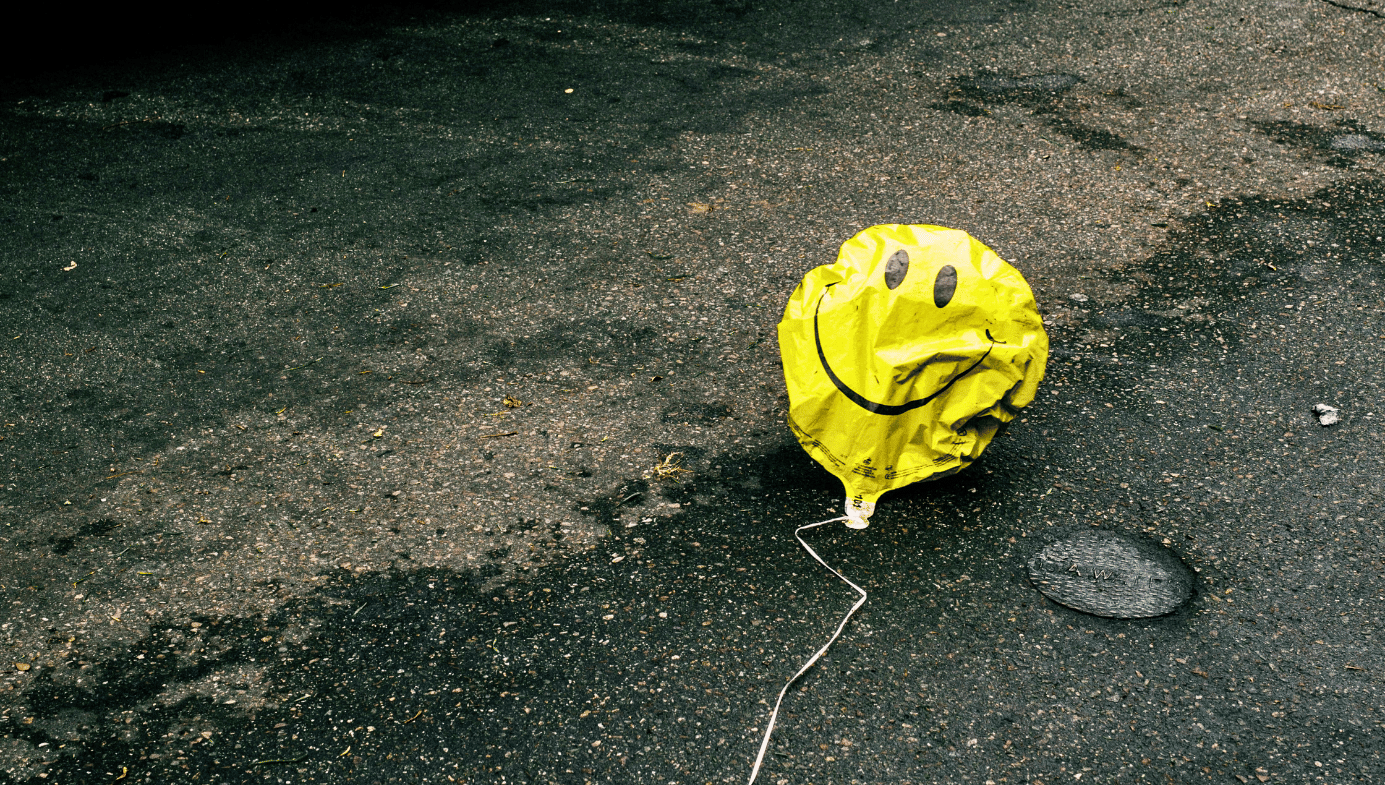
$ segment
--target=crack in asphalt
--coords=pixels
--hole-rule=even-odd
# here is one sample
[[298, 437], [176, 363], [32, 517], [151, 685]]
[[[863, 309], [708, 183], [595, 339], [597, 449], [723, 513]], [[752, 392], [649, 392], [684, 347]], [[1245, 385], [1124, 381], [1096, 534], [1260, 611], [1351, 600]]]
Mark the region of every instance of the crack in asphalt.
[[1324, 3], [1344, 10], [1371, 15], [1385, 20], [1385, 12], [1372, 9], [1348, 5], [1334, 0], [1322, 0]]

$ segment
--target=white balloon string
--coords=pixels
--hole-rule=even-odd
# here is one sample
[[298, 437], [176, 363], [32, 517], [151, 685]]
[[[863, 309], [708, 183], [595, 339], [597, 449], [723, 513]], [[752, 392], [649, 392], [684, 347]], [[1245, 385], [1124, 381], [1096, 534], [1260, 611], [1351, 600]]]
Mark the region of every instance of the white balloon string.
[[830, 523], [846, 520], [847, 515], [834, 518], [805, 525], [795, 530], [795, 536], [804, 549], [820, 564], [860, 594], [860, 597], [842, 619], [836, 630], [826, 644], [819, 649], [784, 686], [781, 690], [769, 718], [764, 737], [754, 764], [748, 785], [754, 785], [767, 750], [780, 707], [789, 688], [801, 677], [822, 657], [841, 634], [853, 614], [866, 602], [867, 592], [826, 563], [801, 537], [801, 532]]

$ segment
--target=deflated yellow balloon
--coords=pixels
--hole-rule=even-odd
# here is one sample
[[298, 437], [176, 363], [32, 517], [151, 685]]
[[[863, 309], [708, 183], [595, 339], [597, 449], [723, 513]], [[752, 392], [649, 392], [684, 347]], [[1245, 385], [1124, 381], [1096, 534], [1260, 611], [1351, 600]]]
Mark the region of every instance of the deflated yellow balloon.
[[869, 227], [842, 245], [836, 263], [811, 270], [790, 297], [777, 331], [790, 401], [789, 422], [803, 448], [846, 485], [848, 525], [863, 528], [881, 494], [910, 483], [955, 473], [977, 459], [999, 429], [1033, 399], [1047, 363], [1048, 341], [1032, 292], [1019, 272], [966, 232], [937, 226], [896, 224]]

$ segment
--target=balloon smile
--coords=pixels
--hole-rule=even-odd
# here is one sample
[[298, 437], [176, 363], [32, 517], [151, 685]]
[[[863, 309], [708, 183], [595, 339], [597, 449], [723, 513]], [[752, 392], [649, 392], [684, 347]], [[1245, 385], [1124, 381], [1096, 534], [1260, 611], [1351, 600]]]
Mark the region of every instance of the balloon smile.
[[[869, 412], [884, 415], [898, 415], [925, 406], [947, 390], [957, 381], [980, 366], [997, 343], [1002, 343], [993, 338], [987, 328], [986, 338], [991, 341], [991, 345], [981, 357], [965, 370], [955, 376], [934, 392], [924, 398], [914, 400], [901, 404], [887, 404], [869, 400], [852, 389], [834, 372], [827, 359], [821, 342], [818, 316], [822, 300], [826, 294], [825, 290], [820, 297], [814, 311], [814, 335], [817, 353], [823, 369], [836, 388], [849, 400]], [[921, 372], [924, 367], [933, 362], [953, 358], [934, 355], [921, 363], [901, 381], [906, 381]]]
[[966, 232], [933, 225], [885, 224], [864, 229], [842, 244], [834, 263], [811, 269], [786, 302], [778, 333], [789, 405], [786, 420], [802, 449], [844, 485], [848, 516], [864, 521], [881, 495], [915, 482], [947, 476], [968, 468], [1034, 397], [1046, 366], [1049, 344], [1033, 294], [1020, 272]]

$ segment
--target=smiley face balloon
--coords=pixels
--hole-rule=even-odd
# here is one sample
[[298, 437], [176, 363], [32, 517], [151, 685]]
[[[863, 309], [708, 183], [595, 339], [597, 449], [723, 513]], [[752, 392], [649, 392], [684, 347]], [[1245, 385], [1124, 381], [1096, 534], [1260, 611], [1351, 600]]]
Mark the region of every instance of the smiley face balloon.
[[913, 482], [953, 474], [976, 460], [1002, 426], [1033, 400], [1046, 365], [1048, 340], [1031, 290], [1019, 272], [965, 232], [932, 225], [881, 225], [866, 229], [842, 245], [836, 263], [811, 270], [791, 296], [777, 330], [790, 401], [789, 423], [804, 450], [840, 479], [846, 487], [848, 526], [863, 529], [880, 495]]

